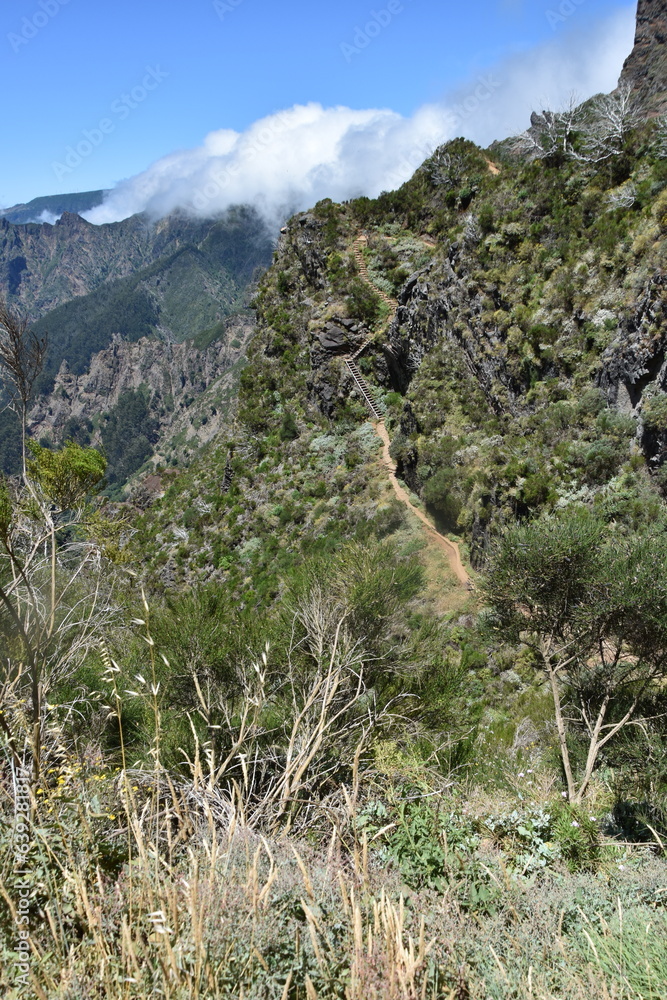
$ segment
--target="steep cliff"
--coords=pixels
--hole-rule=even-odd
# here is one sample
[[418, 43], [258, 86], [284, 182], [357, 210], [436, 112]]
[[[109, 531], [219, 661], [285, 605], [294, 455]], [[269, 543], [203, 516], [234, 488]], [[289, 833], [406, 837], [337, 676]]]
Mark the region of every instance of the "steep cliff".
[[[503, 525], [574, 504], [591, 503], [611, 518], [662, 518], [667, 450], [667, 313], [664, 280], [667, 222], [667, 162], [657, 127], [649, 122], [636, 129], [613, 161], [594, 164], [575, 158], [547, 157], [537, 162], [497, 151], [498, 160], [460, 139], [438, 150], [399, 191], [338, 206], [326, 201], [288, 223], [256, 299], [258, 328], [242, 378], [233, 458], [234, 484], [228, 501], [217, 496], [227, 450], [194, 465], [187, 479], [175, 483], [139, 534], [142, 546], [169, 567], [169, 579], [216, 572], [243, 593], [244, 580], [275, 580], [277, 543], [284, 558], [399, 523], [379, 460], [380, 443], [369, 425], [369, 411], [347, 361], [352, 355], [390, 434], [399, 474], [442, 529], [462, 534], [475, 565], [482, 566], [489, 543]], [[172, 540], [169, 526], [202, 495], [212, 509], [187, 529], [189, 542]], [[280, 525], [280, 542], [270, 535]]]
[[[646, 119], [629, 127], [602, 158], [586, 156], [586, 130], [572, 137], [570, 151], [543, 149], [537, 159], [500, 146], [486, 152], [461, 139], [440, 148], [399, 191], [337, 205], [327, 200], [291, 220], [281, 234], [274, 265], [262, 280], [255, 301], [258, 326], [241, 380], [237, 425], [180, 479], [143, 527], [139, 544], [173, 575], [173, 545], [179, 549], [182, 575], [219, 573], [241, 588], [249, 566], [273, 581], [277, 544], [284, 555], [382, 527], [394, 517], [378, 461], [379, 443], [367, 421], [384, 415], [399, 473], [442, 528], [465, 536], [474, 563], [482, 565], [489, 542], [508, 523], [579, 503], [593, 504], [613, 516], [658, 517], [667, 487], [667, 295], [664, 284], [667, 223], [667, 144], [662, 123]], [[659, 57], [645, 39], [659, 39], [663, 5], [640, 4], [637, 46], [624, 71], [655, 96], [660, 90]], [[179, 514], [204, 498], [211, 509], [188, 529], [197, 543], [184, 546]], [[595, 102], [583, 111], [589, 126]], [[222, 498], [220, 482], [234, 483]]]
[[[253, 317], [238, 315], [221, 324], [214, 341], [203, 347], [192, 341], [171, 345], [146, 337], [132, 344], [116, 336], [111, 345], [93, 356], [88, 370], [81, 374], [72, 373], [64, 360], [51, 392], [38, 398], [29, 416], [29, 429], [32, 437], [58, 444], [70, 438], [104, 448], [108, 443], [106, 430], [109, 420], [126, 419], [123, 408], [141, 399], [144, 422], [150, 426], [149, 444], [132, 468], [123, 464], [123, 471], [130, 475], [147, 462], [186, 465], [196, 451], [223, 430], [230, 415], [230, 407], [234, 400], [248, 342], [254, 330]], [[124, 478], [111, 461], [110, 477], [121, 485]], [[142, 432], [140, 428], [127, 424], [128, 436]], [[117, 449], [122, 459], [123, 441]]]
[[629, 84], [637, 94], [643, 103], [655, 113], [664, 113], [667, 109], [667, 3], [663, 0], [638, 0], [636, 33], [634, 48], [624, 65], [621, 77], [621, 83]]

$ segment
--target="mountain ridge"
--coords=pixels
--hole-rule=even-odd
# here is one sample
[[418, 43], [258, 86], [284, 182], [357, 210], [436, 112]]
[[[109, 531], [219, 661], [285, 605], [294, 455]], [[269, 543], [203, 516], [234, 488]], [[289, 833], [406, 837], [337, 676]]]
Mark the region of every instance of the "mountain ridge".
[[101, 205], [108, 191], [104, 190], [81, 192], [37, 197], [26, 203], [22, 203], [0, 210], [0, 216], [10, 222], [17, 224], [39, 223], [46, 221], [41, 217], [45, 214], [52, 217], [59, 217], [65, 212], [81, 214]]
[[[645, 101], [643, 114], [623, 83], [615, 93], [533, 115], [528, 132], [486, 150], [460, 138], [440, 146], [398, 190], [336, 204], [327, 198], [286, 221], [270, 265], [252, 283], [252, 310], [203, 328], [210, 302], [222, 309], [225, 251], [239, 276], [251, 273], [231, 228], [181, 232], [155, 261], [62, 306], [40, 320], [88, 349], [97, 331], [107, 346], [57, 370], [53, 391], [30, 412], [36, 444], [22, 476], [0, 480], [0, 538], [5, 554], [1, 623], [5, 667], [0, 742], [4, 747], [0, 889], [10, 910], [0, 925], [0, 983], [15, 996], [17, 968], [40, 997], [163, 996], [456, 1000], [667, 996], [665, 887], [667, 822], [667, 125]], [[91, 235], [80, 219], [62, 217], [75, 242]], [[16, 913], [28, 929], [16, 945]]]
[[655, 114], [663, 114], [667, 109], [667, 3], [663, 0], [638, 0], [634, 46], [624, 64], [619, 83], [630, 86], [642, 104]]
[[[37, 409], [61, 411], [60, 401], [52, 391], [64, 361], [75, 380], [106, 364], [104, 353], [115, 338], [132, 343], [148, 337], [163, 345], [202, 341], [202, 350], [222, 337], [227, 318], [246, 311], [257, 275], [270, 264], [273, 252], [273, 238], [258, 214], [242, 206], [214, 219], [193, 219], [179, 212], [154, 223], [141, 216], [97, 227], [72, 212], [64, 212], [56, 224], [15, 224], [0, 218], [0, 291], [11, 305], [32, 316], [35, 333], [46, 337], [48, 346], [43, 368], [36, 385]], [[12, 443], [17, 430], [9, 410], [0, 415], [0, 462], [6, 474], [17, 470], [18, 452]], [[144, 345], [143, 353], [124, 352], [129, 363], [170, 348]], [[38, 419], [35, 432], [59, 442], [60, 423], [44, 429]], [[109, 405], [103, 393], [98, 400], [101, 410]], [[191, 367], [182, 359], [186, 381]], [[156, 426], [166, 429], [167, 423], [159, 419]], [[126, 377], [116, 369], [121, 384]]]

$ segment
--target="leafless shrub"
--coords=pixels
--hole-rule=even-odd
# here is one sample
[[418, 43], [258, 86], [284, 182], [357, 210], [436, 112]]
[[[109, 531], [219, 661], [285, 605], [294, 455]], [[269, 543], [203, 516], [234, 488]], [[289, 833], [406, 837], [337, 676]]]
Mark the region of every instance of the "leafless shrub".
[[458, 187], [465, 173], [466, 164], [463, 156], [449, 152], [444, 147], [440, 147], [433, 155], [428, 165], [429, 175], [434, 183], [447, 189]]
[[474, 247], [479, 244], [482, 237], [482, 233], [477, 216], [473, 213], [469, 213], [466, 217], [463, 235], [463, 242], [466, 247]]
[[[24, 712], [16, 709], [28, 699], [30, 706], [35, 781], [39, 775], [43, 732], [49, 721], [48, 695], [60, 682], [73, 675], [90, 651], [97, 646], [102, 635], [117, 622], [117, 609], [113, 596], [113, 585], [103, 567], [100, 546], [93, 540], [76, 537], [84, 519], [84, 496], [70, 510], [58, 505], [56, 496], [44, 494], [39, 481], [28, 477], [28, 486], [0, 482], [0, 683], [5, 683], [4, 698], [0, 705], [5, 729], [16, 745], [25, 729]], [[9, 698], [9, 686], [13, 685], [18, 694], [16, 699]], [[68, 540], [58, 544], [57, 536], [60, 531]]]
[[532, 159], [542, 159], [558, 156], [593, 164], [601, 163], [622, 153], [629, 135], [644, 121], [646, 116], [629, 86], [623, 84], [615, 93], [598, 97], [589, 105], [579, 103], [577, 96], [572, 94], [563, 108], [557, 111], [549, 110], [533, 113], [531, 117], [531, 127], [512, 141], [513, 153]]
[[[371, 738], [390, 720], [390, 712], [378, 708], [365, 680], [366, 653], [360, 643], [352, 639], [346, 626], [346, 613], [320, 591], [311, 594], [295, 609], [293, 637], [284, 662], [272, 668], [270, 648], [240, 674], [241, 698], [228, 699], [223, 691], [211, 684], [204, 690], [193, 676], [200, 704], [199, 713], [210, 735], [191, 762], [193, 794], [211, 794], [222, 787], [230, 790], [235, 809], [247, 827], [275, 832], [309, 824], [329, 794], [337, 795], [340, 776], [367, 751]], [[225, 739], [221, 738], [210, 720], [224, 718]], [[311, 664], [305, 670], [303, 653]]]
[[607, 197], [607, 203], [610, 210], [631, 208], [635, 203], [637, 199], [637, 190], [634, 184], [630, 183], [623, 185], [610, 193]]
[[544, 110], [540, 113], [534, 111], [531, 117], [531, 127], [526, 131], [514, 137], [511, 144], [512, 151], [517, 155], [526, 156], [530, 160], [547, 158], [557, 155], [569, 157], [574, 155], [575, 142], [586, 121], [586, 113], [575, 94], [571, 94], [565, 106], [560, 111]]
[[645, 115], [629, 84], [622, 84], [616, 92], [596, 98], [591, 108], [590, 119], [584, 135], [582, 158], [590, 162], [597, 163], [621, 154], [630, 133], [645, 121]]

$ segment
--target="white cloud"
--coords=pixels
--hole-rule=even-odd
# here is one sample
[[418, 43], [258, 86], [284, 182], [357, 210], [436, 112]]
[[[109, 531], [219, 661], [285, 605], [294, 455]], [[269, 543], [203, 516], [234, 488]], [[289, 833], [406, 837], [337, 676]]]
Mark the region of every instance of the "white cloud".
[[[501, 85], [493, 100], [480, 106], [479, 111], [463, 122], [463, 134], [484, 146], [527, 128], [531, 111], [562, 106], [573, 92], [582, 100], [598, 93], [607, 93], [615, 89], [625, 59], [633, 48], [636, 7], [619, 9], [609, 18], [586, 23], [583, 30], [578, 30], [577, 19], [584, 13], [581, 7], [574, 8], [574, 13], [560, 25], [553, 41], [513, 57], [493, 70]], [[554, 2], [552, 6], [556, 12], [565, 5]]]
[[354, 110], [344, 107], [326, 108], [314, 103], [285, 110], [256, 122], [244, 134], [224, 130], [207, 135], [201, 148], [171, 154], [152, 165], [147, 171], [116, 186], [104, 204], [86, 215], [94, 223], [113, 221], [144, 210], [158, 218], [179, 207], [201, 215], [211, 215], [237, 203], [252, 203], [273, 222], [297, 209], [307, 207], [324, 196], [339, 200], [363, 194], [377, 195], [386, 185], [386, 178], [396, 172], [402, 181], [413, 171], [401, 163], [407, 152], [419, 146], [422, 160], [450, 131], [451, 115], [445, 108], [425, 107], [409, 120], [390, 110]]
[[237, 203], [253, 203], [272, 224], [296, 210], [307, 208], [323, 197], [342, 200], [363, 194], [374, 196], [405, 181], [437, 145], [457, 135], [464, 135], [484, 145], [527, 127], [531, 110], [545, 106], [558, 107], [573, 90], [582, 98], [614, 88], [625, 56], [631, 50], [634, 30], [634, 10], [626, 9], [577, 31], [577, 13], [549, 43], [517, 55], [484, 74], [441, 104], [425, 105], [409, 119], [387, 109], [354, 110], [346, 107], [325, 108], [315, 103], [295, 107], [264, 118], [240, 133], [225, 129], [208, 134], [200, 148], [172, 153], [112, 190], [104, 204], [85, 215], [92, 223], [112, 222], [142, 211], [159, 218], [178, 208], [203, 216], [214, 215]]
[[32, 220], [41, 223], [47, 223], [53, 225], [57, 222], [60, 217], [60, 214], [55, 214], [45, 209], [42, 212], [36, 220]]

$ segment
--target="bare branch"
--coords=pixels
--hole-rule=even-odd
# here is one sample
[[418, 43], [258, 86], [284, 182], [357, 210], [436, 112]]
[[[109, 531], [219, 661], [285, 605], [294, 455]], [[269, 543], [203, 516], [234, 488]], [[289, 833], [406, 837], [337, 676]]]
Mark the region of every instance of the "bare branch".
[[558, 111], [547, 109], [540, 112], [534, 112], [531, 116], [531, 126], [527, 131], [515, 137], [512, 143], [512, 149], [518, 155], [523, 155], [531, 159], [542, 159], [557, 156], [571, 157], [575, 155], [574, 143], [586, 122], [586, 111], [578, 101], [577, 95], [573, 93], [563, 108]]
[[[557, 111], [548, 109], [532, 113], [530, 128], [513, 139], [512, 148], [515, 153], [531, 159], [544, 159], [554, 157], [574, 159], [594, 165], [620, 155], [631, 132], [645, 121], [645, 115], [630, 87], [624, 84], [614, 94], [599, 96], [588, 106], [579, 103], [576, 95], [572, 94], [564, 107]], [[667, 153], [667, 133], [664, 142]]]
[[40, 338], [30, 330], [27, 318], [20, 315], [17, 311], [0, 299], [0, 367], [5, 385], [12, 398], [23, 407], [27, 407], [31, 397], [35, 382], [42, 369], [47, 346], [46, 337]]
[[645, 114], [638, 103], [635, 95], [629, 85], [624, 84], [615, 93], [596, 98], [591, 109], [591, 120], [585, 135], [583, 158], [595, 164], [621, 154], [630, 133], [645, 121]]

